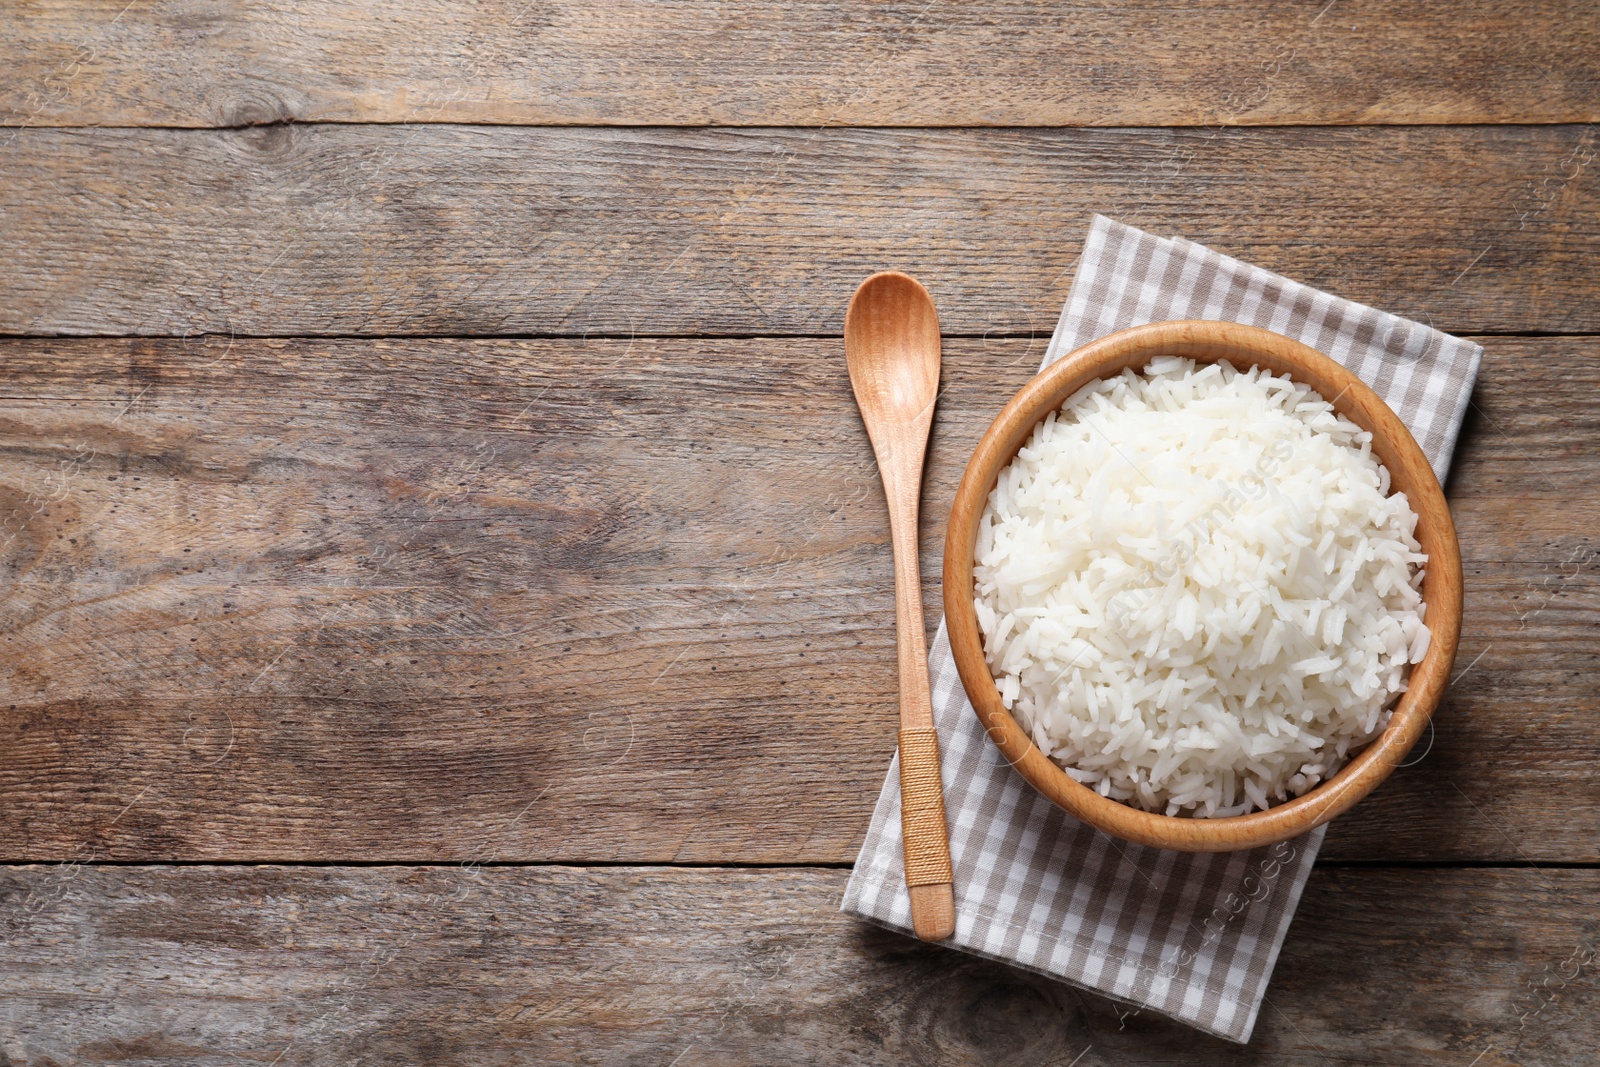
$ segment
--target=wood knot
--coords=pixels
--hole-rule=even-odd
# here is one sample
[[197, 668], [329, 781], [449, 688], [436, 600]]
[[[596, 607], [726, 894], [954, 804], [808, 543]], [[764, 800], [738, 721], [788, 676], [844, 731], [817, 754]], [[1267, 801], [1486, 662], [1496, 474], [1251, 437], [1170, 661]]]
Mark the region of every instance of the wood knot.
[[978, 966], [958, 971], [922, 991], [911, 1030], [919, 1049], [913, 1059], [918, 1062], [977, 1061], [993, 1064], [1047, 1064], [1060, 1062], [1063, 1049], [1082, 1050], [1090, 1041], [1088, 1026], [1076, 997], [1069, 989], [1040, 980], [1035, 984], [994, 967]]

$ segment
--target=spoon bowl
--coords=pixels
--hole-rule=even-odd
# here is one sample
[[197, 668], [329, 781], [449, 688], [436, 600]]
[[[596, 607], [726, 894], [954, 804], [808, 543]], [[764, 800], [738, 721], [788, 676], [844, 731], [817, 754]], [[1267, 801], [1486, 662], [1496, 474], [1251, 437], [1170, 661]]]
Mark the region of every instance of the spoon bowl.
[[862, 283], [848, 307], [845, 326], [846, 358], [855, 395], [871, 434], [874, 423], [912, 421], [923, 414], [930, 416], [937, 394], [940, 365], [940, 340], [937, 313], [929, 294], [916, 280], [900, 272], [882, 272]]

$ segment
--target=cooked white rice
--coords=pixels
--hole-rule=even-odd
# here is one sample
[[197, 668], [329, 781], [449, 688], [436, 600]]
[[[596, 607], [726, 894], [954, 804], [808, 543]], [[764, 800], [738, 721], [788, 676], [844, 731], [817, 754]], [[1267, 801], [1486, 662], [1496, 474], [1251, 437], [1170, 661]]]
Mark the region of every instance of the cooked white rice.
[[988, 660], [1004, 701], [1044, 753], [1099, 793], [1149, 811], [1212, 817], [1244, 814], [1302, 794], [1331, 775], [1387, 725], [1392, 703], [1428, 647], [1415, 514], [1370, 450], [1370, 437], [1308, 387], [1266, 372], [1163, 356], [1144, 368], [1087, 385], [1041, 423], [998, 481], [981, 522], [976, 547], [977, 612]]

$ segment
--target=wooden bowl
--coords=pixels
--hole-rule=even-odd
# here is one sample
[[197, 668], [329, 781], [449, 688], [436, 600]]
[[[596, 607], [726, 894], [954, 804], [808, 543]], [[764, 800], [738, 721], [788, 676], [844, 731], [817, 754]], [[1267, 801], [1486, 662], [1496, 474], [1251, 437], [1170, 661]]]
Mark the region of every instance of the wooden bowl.
[[[1169, 321], [1124, 330], [1081, 347], [1042, 371], [1003, 408], [976, 448], [958, 488], [947, 531], [943, 586], [950, 641], [963, 685], [989, 736], [1007, 760], [1040, 792], [1075, 817], [1106, 832], [1145, 845], [1187, 851], [1224, 851], [1251, 848], [1287, 840], [1333, 819], [1369, 793], [1405, 758], [1440, 700], [1456, 654], [1462, 610], [1462, 570], [1456, 534], [1443, 493], [1429, 462], [1405, 426], [1374, 392], [1338, 363], [1301, 343], [1262, 329], [1215, 321]], [[1241, 371], [1255, 364], [1314, 388], [1346, 417], [1373, 434], [1373, 451], [1390, 472], [1393, 490], [1405, 492], [1418, 518], [1416, 536], [1429, 557], [1422, 592], [1432, 639], [1423, 661], [1412, 666], [1407, 689], [1394, 708], [1389, 726], [1333, 776], [1306, 793], [1264, 811], [1229, 818], [1175, 817], [1147, 812], [1103, 796], [1074, 780], [1038, 749], [1003, 704], [986, 660], [975, 609], [974, 552], [979, 522], [997, 478], [1042, 419], [1088, 382], [1142, 366], [1158, 355], [1179, 355], [1204, 363], [1226, 360]]]

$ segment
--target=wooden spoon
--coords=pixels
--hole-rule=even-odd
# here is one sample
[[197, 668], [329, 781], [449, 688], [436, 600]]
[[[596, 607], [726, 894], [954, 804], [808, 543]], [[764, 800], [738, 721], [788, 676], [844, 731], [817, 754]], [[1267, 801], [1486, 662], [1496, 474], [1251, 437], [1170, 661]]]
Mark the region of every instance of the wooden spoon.
[[938, 740], [932, 714], [918, 566], [918, 511], [924, 456], [937, 396], [941, 357], [939, 325], [932, 299], [919, 283], [904, 273], [883, 271], [864, 280], [851, 300], [845, 322], [845, 350], [853, 390], [876, 456], [888, 503], [894, 564], [900, 703], [899, 748], [905, 866], [914, 930], [919, 938], [936, 942], [952, 936], [955, 926], [953, 877], [940, 773]]

